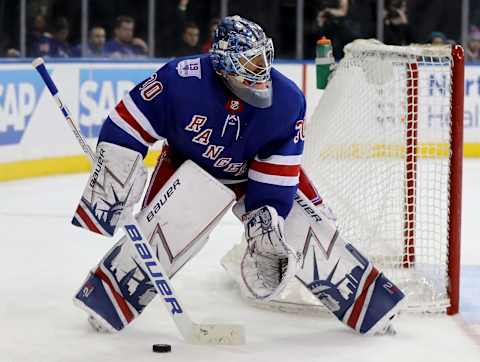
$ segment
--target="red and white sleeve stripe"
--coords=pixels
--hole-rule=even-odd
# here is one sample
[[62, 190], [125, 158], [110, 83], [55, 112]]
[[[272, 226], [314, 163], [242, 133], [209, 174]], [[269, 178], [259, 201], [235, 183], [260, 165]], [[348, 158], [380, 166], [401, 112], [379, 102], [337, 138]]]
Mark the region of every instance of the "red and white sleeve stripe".
[[142, 143], [148, 146], [151, 145], [161, 138], [155, 131], [146, 117], [134, 102], [128, 93], [125, 96], [110, 113], [109, 116], [113, 122], [123, 130]]
[[287, 156], [283, 155], [274, 155], [265, 159], [261, 159], [257, 157], [251, 162], [248, 174], [249, 178], [255, 181], [265, 183], [282, 186], [296, 186], [299, 181], [300, 164], [301, 164], [302, 155], [291, 155]]

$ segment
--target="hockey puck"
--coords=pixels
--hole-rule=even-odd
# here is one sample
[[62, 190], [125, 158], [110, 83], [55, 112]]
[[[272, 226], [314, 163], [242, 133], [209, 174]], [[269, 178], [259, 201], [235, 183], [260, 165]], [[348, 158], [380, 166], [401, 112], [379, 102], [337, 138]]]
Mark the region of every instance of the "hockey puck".
[[152, 346], [153, 352], [160, 353], [166, 353], [171, 352], [171, 345], [167, 344], [155, 344]]

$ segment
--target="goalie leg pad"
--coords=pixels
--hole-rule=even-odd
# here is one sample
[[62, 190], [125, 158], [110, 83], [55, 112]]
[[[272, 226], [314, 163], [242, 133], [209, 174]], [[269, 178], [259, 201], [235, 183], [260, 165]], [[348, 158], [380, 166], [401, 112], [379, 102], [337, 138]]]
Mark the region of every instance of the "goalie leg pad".
[[347, 324], [361, 334], [383, 334], [389, 326], [391, 322], [396, 316], [403, 299], [405, 295], [381, 272], [369, 288], [365, 288], [359, 295], [351, 309], [348, 319], [343, 319]]
[[303, 263], [297, 277], [339, 320], [360, 333], [374, 333], [379, 332], [388, 327], [390, 320], [397, 314], [400, 303], [404, 298], [404, 294], [380, 272], [352, 245], [344, 241], [334, 223], [309, 201], [302, 193], [298, 192], [295, 202], [286, 224], [286, 234], [294, 238], [297, 247], [303, 248]]
[[74, 297], [74, 303], [85, 310], [101, 324], [110, 326], [114, 330], [121, 330], [138, 316], [155, 296], [155, 291], [146, 272], [141, 268], [136, 253], [125, 236], [110, 250], [95, 269], [90, 272], [88, 277]]
[[[235, 194], [192, 162], [188, 160], [170, 177], [151, 200], [136, 217], [158, 258], [168, 274], [172, 276], [201, 249], [208, 239], [208, 235], [218, 223], [235, 199]], [[140, 314], [154, 297], [156, 293], [146, 273], [140, 265], [137, 253], [124, 236], [107, 254], [91, 274], [74, 298], [75, 302], [95, 316], [99, 316], [116, 330], [122, 329]], [[161, 175], [161, 172], [154, 172], [154, 175]], [[208, 211], [203, 207], [208, 203]]]

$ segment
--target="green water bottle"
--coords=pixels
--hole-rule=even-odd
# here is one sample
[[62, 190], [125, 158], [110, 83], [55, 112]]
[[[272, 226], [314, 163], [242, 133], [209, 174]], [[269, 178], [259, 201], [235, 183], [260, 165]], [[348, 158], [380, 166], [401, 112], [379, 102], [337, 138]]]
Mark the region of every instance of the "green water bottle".
[[329, 77], [334, 67], [335, 61], [333, 56], [332, 45], [330, 40], [323, 36], [321, 39], [317, 40], [316, 47], [316, 56], [315, 60], [316, 68], [316, 77], [317, 89], [325, 89], [329, 79]]

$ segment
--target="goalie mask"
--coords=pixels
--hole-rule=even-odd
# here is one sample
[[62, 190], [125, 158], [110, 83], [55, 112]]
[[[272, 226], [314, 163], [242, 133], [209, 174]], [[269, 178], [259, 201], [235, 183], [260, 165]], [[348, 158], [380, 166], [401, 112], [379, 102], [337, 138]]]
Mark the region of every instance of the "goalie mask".
[[274, 53], [272, 38], [267, 37], [260, 26], [237, 15], [224, 18], [215, 31], [214, 39], [210, 51], [210, 57], [214, 70], [222, 76], [227, 87], [242, 100], [256, 107], [266, 108], [272, 105], [272, 88], [270, 74]]

